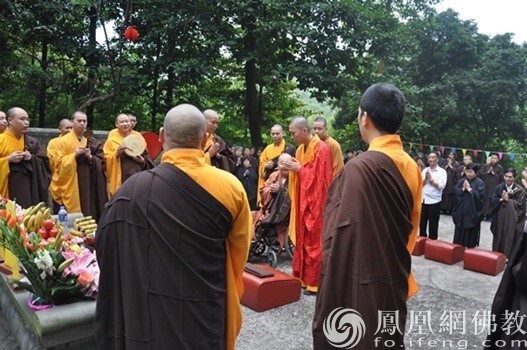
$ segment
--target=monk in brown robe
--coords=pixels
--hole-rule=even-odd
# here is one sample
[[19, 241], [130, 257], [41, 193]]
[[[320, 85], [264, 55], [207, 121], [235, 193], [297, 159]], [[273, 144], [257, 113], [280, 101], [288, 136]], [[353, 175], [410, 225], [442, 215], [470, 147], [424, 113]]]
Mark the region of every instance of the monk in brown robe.
[[491, 197], [491, 214], [493, 217], [491, 225], [491, 232], [494, 234], [492, 247], [494, 251], [501, 252], [509, 257], [515, 245], [523, 231], [526, 219], [525, 191], [520, 185], [515, 182], [516, 172], [515, 168], [510, 168], [505, 171], [504, 178], [504, 182], [496, 186]]
[[56, 154], [57, 159], [54, 171], [58, 172], [57, 176], [53, 178], [55, 186], [59, 188], [60, 197], [58, 199], [65, 207], [68, 212], [73, 213], [80, 212], [87, 216], [93, 216], [95, 220], [99, 219], [104, 210], [104, 206], [108, 198], [106, 182], [106, 176], [104, 172], [104, 157], [102, 144], [93, 137], [87, 138], [83, 135], [86, 131], [87, 117], [85, 113], [78, 111], [72, 114], [73, 130], [61, 138], [58, 144]]
[[6, 112], [7, 117], [8, 127], [4, 133], [0, 134], [0, 179], [0, 194], [2, 197], [9, 198], [16, 200], [18, 204], [25, 208], [43, 201], [47, 203], [49, 196], [47, 188], [49, 184], [50, 178], [49, 161], [45, 150], [36, 139], [27, 135], [30, 123], [28, 114], [24, 109], [17, 107], [13, 107]]
[[313, 132], [319, 136], [319, 138], [327, 144], [329, 148], [332, 160], [333, 176], [334, 177], [338, 176], [344, 169], [344, 160], [340, 144], [328, 134], [327, 126], [327, 122], [325, 118], [321, 117], [317, 117], [313, 122]]
[[289, 129], [292, 138], [298, 145], [295, 158], [283, 162], [283, 167], [290, 171], [288, 188], [291, 199], [291, 209], [289, 231], [290, 238], [295, 246], [292, 267], [293, 275], [301, 280], [305, 295], [315, 295], [318, 289], [319, 276], [322, 259], [321, 244], [321, 234], [324, 205], [329, 187], [333, 178], [332, 173], [332, 161], [328, 146], [316, 135], [311, 134], [308, 122], [304, 117], [296, 117], [290, 122]]
[[499, 158], [497, 154], [492, 154], [490, 158], [488, 163], [482, 166], [478, 173], [478, 177], [482, 179], [486, 188], [483, 206], [483, 215], [487, 216], [488, 221], [491, 217], [491, 202], [492, 192], [501, 181], [502, 183], [504, 174], [503, 172], [503, 168], [499, 163]]
[[233, 173], [236, 168], [234, 155], [224, 140], [220, 136], [215, 133], [219, 123], [219, 116], [217, 112], [211, 109], [207, 109], [203, 113], [207, 121], [207, 139], [203, 147], [208, 163], [220, 169]]
[[116, 128], [110, 131], [103, 148], [104, 152], [105, 164], [108, 181], [108, 188], [110, 199], [114, 195], [118, 188], [129, 178], [133, 175], [141, 171], [155, 167], [150, 158], [146, 149], [142, 154], [132, 157], [125, 152], [127, 147], [124, 143], [125, 138], [132, 134], [138, 136], [146, 146], [146, 142], [143, 137], [139, 132], [132, 130], [132, 124], [129, 115], [125, 114], [119, 114], [115, 120], [115, 124]]
[[442, 167], [446, 170], [447, 176], [447, 180], [442, 192], [441, 211], [450, 215], [456, 205], [456, 194], [454, 193], [454, 189], [456, 185], [461, 178], [459, 177], [460, 171], [459, 169], [460, 165], [455, 158], [455, 152], [449, 152], [446, 160]]
[[[314, 349], [334, 349], [333, 343], [361, 349], [376, 349], [376, 338], [380, 344], [392, 343], [394, 348], [404, 348], [405, 321], [407, 312], [406, 303], [407, 298], [417, 292], [418, 288], [411, 274], [411, 255], [419, 227], [422, 180], [421, 173], [416, 163], [404, 150], [400, 137], [396, 135], [404, 116], [404, 95], [392, 85], [380, 83], [368, 88], [361, 99], [358, 115], [359, 130], [364, 141], [369, 144], [369, 149], [348, 162], [343, 172], [332, 182], [325, 208], [323, 234], [322, 238], [323, 260], [313, 326]], [[375, 331], [380, 323], [378, 311], [396, 311], [394, 321], [400, 331], [391, 332]], [[358, 323], [349, 323], [350, 318], [357, 318], [357, 312], [362, 319], [364, 327], [358, 330]], [[342, 317], [331, 314], [337, 308], [344, 308]], [[356, 332], [362, 330], [363, 338]]]
[[239, 301], [243, 292], [242, 276], [250, 245], [251, 215], [245, 191], [240, 183], [233, 175], [207, 164], [202, 148], [205, 138], [205, 117], [195, 106], [179, 105], [168, 112], [160, 135], [165, 151], [161, 164], [154, 169], [138, 173], [123, 184], [109, 203], [100, 222], [95, 244], [101, 273], [95, 320], [95, 332], [99, 349], [234, 349], [236, 338], [241, 327], [241, 310]]

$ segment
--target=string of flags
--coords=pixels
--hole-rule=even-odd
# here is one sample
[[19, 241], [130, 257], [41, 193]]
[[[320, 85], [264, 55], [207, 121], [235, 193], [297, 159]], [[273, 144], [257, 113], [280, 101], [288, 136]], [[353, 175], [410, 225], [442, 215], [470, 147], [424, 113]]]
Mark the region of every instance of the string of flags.
[[414, 146], [418, 148], [421, 153], [425, 148], [429, 148], [431, 151], [436, 150], [440, 150], [441, 154], [444, 154], [447, 149], [454, 152], [461, 151], [464, 157], [469, 151], [475, 158], [480, 154], [484, 154], [486, 158], [493, 154], [497, 154], [500, 160], [506, 155], [512, 162], [517, 156], [521, 156], [527, 158], [527, 154], [523, 153], [504, 152], [498, 151], [493, 151], [473, 149], [447, 146], [426, 144], [421, 143], [407, 142], [402, 143], [408, 145], [411, 150]]

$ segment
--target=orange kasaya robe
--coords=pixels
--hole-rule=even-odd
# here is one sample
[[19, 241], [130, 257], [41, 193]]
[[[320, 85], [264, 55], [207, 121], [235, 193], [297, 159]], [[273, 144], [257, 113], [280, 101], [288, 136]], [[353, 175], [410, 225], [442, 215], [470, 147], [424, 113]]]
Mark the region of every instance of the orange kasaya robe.
[[4, 133], [0, 134], [0, 195], [4, 198], [9, 198], [9, 180], [10, 168], [8, 158], [13, 152], [20, 151], [24, 151], [25, 145], [23, 136], [17, 139], [8, 128]]
[[[10, 172], [10, 168], [8, 160], [9, 155], [16, 151], [24, 151], [24, 138], [17, 139], [8, 128], [4, 133], [0, 134], [0, 195], [4, 198], [9, 198], [9, 185], [8, 181]], [[8, 250], [0, 247], [0, 258], [5, 260], [6, 265], [10, 267], [14, 273], [12, 278], [19, 279], [20, 275], [18, 271], [18, 259]]]
[[58, 186], [58, 166], [61, 164], [58, 162], [57, 151], [60, 140], [63, 135], [58, 136], [58, 137], [51, 139], [48, 143], [47, 147], [47, 151], [52, 171], [52, 179], [49, 187], [49, 191], [52, 196], [54, 201], [60, 205], [62, 205], [60, 186]]
[[[110, 198], [113, 196], [122, 183], [122, 178], [121, 157], [117, 157], [116, 154], [117, 149], [124, 141], [124, 137], [119, 133], [118, 129], [112, 129], [109, 133], [106, 141], [103, 148], [104, 153], [105, 165], [107, 174], [108, 184], [108, 190]], [[143, 137], [139, 132], [133, 130], [129, 133], [141, 136], [146, 146], [146, 142]]]
[[243, 272], [248, 255], [252, 234], [252, 217], [245, 191], [242, 185], [233, 175], [209, 165], [202, 151], [191, 149], [177, 149], [163, 153], [162, 162], [168, 162], [178, 167], [220, 202], [231, 212], [233, 219], [232, 226], [229, 232], [225, 246], [226, 250], [226, 274], [227, 278], [226, 323], [226, 349], [233, 350], [237, 336], [241, 328], [242, 320], [240, 301], [244, 289], [242, 279]]
[[310, 291], [316, 291], [322, 259], [321, 242], [321, 235], [323, 220], [324, 205], [329, 187], [333, 178], [331, 157], [328, 146], [315, 134], [307, 146], [302, 144], [297, 148], [296, 158], [302, 166], [298, 173], [290, 172], [289, 179], [289, 192], [291, 199], [291, 209], [289, 231], [289, 235], [295, 246], [295, 253], [293, 259], [293, 275], [300, 278]]
[[258, 173], [259, 177], [258, 178], [257, 199], [257, 202], [260, 206], [261, 202], [261, 196], [260, 192], [264, 185], [265, 181], [264, 177], [265, 173], [265, 166], [268, 162], [281, 155], [285, 151], [286, 143], [284, 139], [282, 139], [279, 145], [275, 147], [274, 143], [267, 146], [262, 152], [259, 159]]
[[344, 161], [340, 145], [337, 141], [330, 136], [329, 136], [323, 141], [328, 145], [332, 159], [333, 177], [337, 176], [343, 171], [344, 167]]
[[[407, 248], [409, 253], [411, 254], [415, 245], [419, 227], [421, 212], [422, 180], [419, 169], [415, 163], [403, 149], [400, 136], [391, 134], [381, 136], [374, 139], [367, 150], [372, 151], [378, 151], [384, 153], [392, 159], [401, 173], [413, 195], [413, 202], [414, 204], [411, 218], [413, 228], [408, 239]], [[408, 279], [408, 298], [410, 298], [418, 292], [419, 287], [412, 272]]]

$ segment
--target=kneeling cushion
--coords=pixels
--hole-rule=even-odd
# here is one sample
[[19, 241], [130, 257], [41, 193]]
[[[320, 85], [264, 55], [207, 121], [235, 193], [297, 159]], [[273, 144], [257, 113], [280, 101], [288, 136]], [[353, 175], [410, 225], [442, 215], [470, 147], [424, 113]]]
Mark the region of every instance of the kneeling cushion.
[[427, 240], [425, 246], [425, 258], [431, 260], [451, 265], [460, 261], [463, 260], [463, 256], [465, 248], [463, 246], [446, 242], [434, 240]]
[[[242, 304], [256, 311], [260, 312], [288, 304], [299, 300], [300, 296], [301, 284], [299, 280], [294, 277], [265, 265], [255, 265], [247, 264], [251, 267], [256, 267], [255, 270], [262, 270], [272, 273], [272, 275], [265, 277], [259, 277], [250, 272], [246, 269], [243, 273], [244, 294], [241, 300]], [[267, 273], [257, 273], [263, 276]]]
[[505, 270], [506, 263], [506, 256], [500, 252], [496, 252], [479, 249], [466, 249], [464, 256], [464, 269], [479, 272], [490, 275], [495, 276]]
[[412, 250], [412, 255], [416, 256], [420, 256], [424, 254], [425, 252], [425, 246], [427, 240], [429, 240], [425, 237], [421, 236], [417, 236], [417, 237], [413, 251]]

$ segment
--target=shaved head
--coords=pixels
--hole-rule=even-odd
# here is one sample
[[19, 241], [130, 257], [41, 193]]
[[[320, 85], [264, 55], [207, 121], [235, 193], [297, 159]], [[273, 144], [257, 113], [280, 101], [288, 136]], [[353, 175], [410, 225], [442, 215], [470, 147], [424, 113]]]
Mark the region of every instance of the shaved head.
[[60, 134], [63, 135], [71, 131], [73, 127], [71, 120], [65, 118], [65, 119], [60, 120], [58, 129], [59, 129]]
[[201, 149], [201, 143], [205, 134], [206, 122], [204, 115], [199, 109], [192, 105], [188, 104], [182, 104], [173, 108], [165, 115], [164, 126], [165, 143], [169, 149], [176, 148], [192, 148]]
[[291, 155], [287, 153], [284, 153], [280, 155], [278, 159], [278, 165], [279, 165], [285, 161], [287, 161], [291, 160], [292, 156]]
[[299, 116], [300, 117], [296, 117], [291, 121], [290, 126], [293, 126], [299, 129], [307, 128], [308, 131], [310, 131], [310, 129], [309, 124], [306, 118]]

